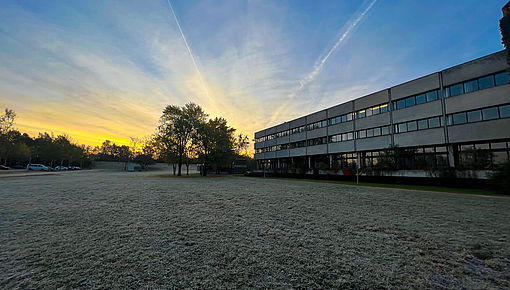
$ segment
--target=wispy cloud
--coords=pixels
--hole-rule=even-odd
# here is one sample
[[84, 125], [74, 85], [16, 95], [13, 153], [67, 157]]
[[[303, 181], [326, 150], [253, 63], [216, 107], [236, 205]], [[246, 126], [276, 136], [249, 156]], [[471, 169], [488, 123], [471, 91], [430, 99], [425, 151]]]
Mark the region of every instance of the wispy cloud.
[[295, 95], [301, 91], [304, 87], [311, 83], [322, 70], [326, 62], [329, 58], [349, 36], [353, 30], [364, 17], [376, 2], [378, 0], [372, 0], [364, 10], [357, 13], [347, 22], [341, 30], [340, 36], [334, 45], [328, 50], [326, 54], [318, 59], [315, 63], [312, 71], [300, 81], [298, 89], [290, 95], [291, 98], [295, 97]]
[[[18, 113], [18, 127], [31, 134], [43, 131], [72, 134], [80, 143], [100, 144], [105, 137], [126, 144], [131, 137], [148, 135], [156, 126], [162, 109], [169, 104], [182, 105], [190, 101], [198, 103], [212, 116], [225, 116], [230, 124], [251, 137], [254, 132], [332, 105], [346, 101], [424, 73], [444, 67], [446, 63], [459, 62], [459, 47], [469, 47], [465, 41], [453, 46], [451, 39], [459, 36], [459, 26], [444, 30], [450, 10], [435, 5], [405, 1], [389, 5], [383, 1], [367, 0], [359, 7], [351, 1], [318, 3], [274, 1], [156, 1], [144, 2], [91, 0], [84, 2], [65, 2], [13, 1], [2, 3], [0, 11], [0, 107], [13, 107]], [[477, 41], [476, 46], [489, 43], [486, 29], [473, 33], [486, 20], [463, 29]], [[438, 21], [443, 25], [426, 35], [419, 30]], [[421, 16], [410, 12], [434, 6], [434, 10]], [[491, 5], [467, 0], [479, 10]], [[428, 58], [421, 57], [432, 44], [441, 49], [428, 52]], [[463, 20], [470, 10], [458, 16], [462, 28], [468, 24]], [[501, 46], [496, 26], [493, 42]], [[379, 13], [368, 14], [377, 3]], [[407, 21], [405, 26], [398, 21]], [[405, 40], [408, 46], [400, 45]]]

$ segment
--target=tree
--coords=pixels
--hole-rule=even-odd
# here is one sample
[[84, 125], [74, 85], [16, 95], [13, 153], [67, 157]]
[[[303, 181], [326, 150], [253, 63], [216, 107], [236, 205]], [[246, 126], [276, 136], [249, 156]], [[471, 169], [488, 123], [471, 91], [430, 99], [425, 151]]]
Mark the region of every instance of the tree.
[[5, 108], [5, 112], [4, 114], [0, 116], [0, 134], [6, 134], [12, 127], [14, 123], [16, 117], [16, 113], [11, 109]]
[[237, 134], [234, 144], [234, 150], [237, 156], [238, 155], [242, 155], [247, 156], [247, 150], [250, 143], [249, 140], [248, 136], [243, 134], [239, 134], [238, 136]]
[[168, 152], [164, 152], [165, 155], [175, 157], [177, 162], [178, 176], [181, 176], [182, 165], [186, 157], [188, 146], [191, 146], [192, 141], [192, 137], [197, 125], [205, 120], [207, 116], [200, 106], [193, 103], [188, 103], [182, 107], [170, 105], [165, 108], [160, 119], [160, 124], [157, 129], [159, 141], [163, 144], [164, 149], [173, 151], [172, 153]]
[[4, 164], [7, 164], [7, 155], [9, 150], [12, 150], [12, 146], [15, 146], [9, 138], [8, 134], [12, 127], [16, 116], [15, 112], [11, 109], [5, 108], [5, 113], [2, 115], [0, 115], [0, 162], [4, 157]]
[[202, 163], [203, 168], [201, 173], [206, 177], [208, 166], [211, 165], [215, 167], [217, 172], [221, 167], [230, 166], [234, 156], [235, 156], [234, 145], [234, 134], [235, 130], [227, 125], [227, 121], [222, 118], [216, 118], [199, 124], [194, 140], [198, 150], [198, 155]]
[[510, 0], [502, 9], [503, 16], [500, 20], [499, 24], [502, 37], [502, 42], [506, 49], [507, 58], [507, 62], [510, 68]]

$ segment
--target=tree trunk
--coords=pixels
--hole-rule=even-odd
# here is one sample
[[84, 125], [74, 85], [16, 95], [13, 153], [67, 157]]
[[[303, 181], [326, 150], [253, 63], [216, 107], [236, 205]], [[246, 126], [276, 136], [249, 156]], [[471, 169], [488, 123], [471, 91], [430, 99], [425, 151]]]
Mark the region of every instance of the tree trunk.
[[176, 175], [176, 164], [174, 163], [172, 163], [173, 171], [173, 175]]
[[180, 155], [178, 159], [178, 174], [176, 175], [181, 176], [182, 162], [182, 155]]
[[186, 165], [186, 175], [189, 175], [189, 163], [187, 160]]

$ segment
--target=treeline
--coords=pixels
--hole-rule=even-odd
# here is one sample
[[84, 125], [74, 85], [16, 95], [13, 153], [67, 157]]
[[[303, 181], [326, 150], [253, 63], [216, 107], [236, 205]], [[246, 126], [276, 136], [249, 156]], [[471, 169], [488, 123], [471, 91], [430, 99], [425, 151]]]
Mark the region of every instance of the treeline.
[[14, 111], [10, 109], [5, 109], [5, 113], [0, 116], [0, 163], [7, 166], [18, 165], [25, 165], [28, 163], [43, 163], [53, 167], [59, 165], [64, 165], [86, 166], [90, 166], [90, 159], [87, 153], [87, 150], [84, 145], [78, 145], [71, 142], [71, 138], [66, 135], [60, 135], [55, 137], [47, 133], [41, 133], [36, 137], [32, 138], [28, 134], [20, 132], [12, 128], [16, 115]]
[[0, 163], [8, 166], [19, 165], [25, 166], [29, 163], [40, 163], [53, 167], [58, 165], [71, 166], [90, 167], [93, 161], [113, 161], [124, 162], [127, 169], [127, 162], [133, 162], [145, 167], [158, 161], [172, 164], [174, 174], [182, 175], [182, 164], [188, 169], [191, 163], [201, 164], [201, 174], [206, 175], [209, 168], [218, 171], [224, 168], [230, 168], [234, 160], [240, 158], [250, 160], [246, 151], [250, 142], [247, 136], [242, 134], [235, 135], [235, 129], [229, 126], [224, 118], [209, 119], [201, 107], [192, 103], [181, 106], [167, 106], [164, 110], [154, 134], [144, 138], [131, 138], [131, 145], [117, 145], [109, 140], [105, 140], [101, 146], [89, 146], [77, 144], [67, 135], [56, 135], [41, 132], [36, 138], [12, 128], [17, 114], [12, 109], [5, 109], [5, 113], [0, 116]]

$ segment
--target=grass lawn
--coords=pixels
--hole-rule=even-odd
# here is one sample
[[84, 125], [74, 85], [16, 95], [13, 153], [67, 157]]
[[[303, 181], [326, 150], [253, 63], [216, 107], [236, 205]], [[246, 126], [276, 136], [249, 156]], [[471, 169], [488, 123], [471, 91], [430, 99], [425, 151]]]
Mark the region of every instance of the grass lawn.
[[361, 289], [400, 288], [510, 289], [510, 197], [458, 194], [390, 188], [303, 180], [224, 176], [201, 178], [196, 176], [176, 178], [149, 172], [76, 171], [65, 174], [2, 178], [0, 189], [0, 289], [30, 289], [81, 288], [85, 289], [168, 288], [308, 288]]

